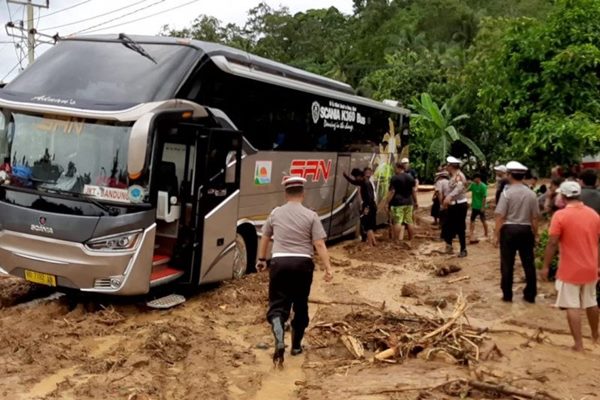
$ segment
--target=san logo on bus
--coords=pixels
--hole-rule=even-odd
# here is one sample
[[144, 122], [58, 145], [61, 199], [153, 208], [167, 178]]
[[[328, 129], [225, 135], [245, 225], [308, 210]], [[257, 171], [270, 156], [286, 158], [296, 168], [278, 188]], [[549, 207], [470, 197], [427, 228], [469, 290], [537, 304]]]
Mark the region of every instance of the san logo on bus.
[[331, 159], [327, 160], [312, 160], [314, 159], [307, 160], [297, 159], [292, 161], [290, 167], [290, 176], [299, 176], [311, 181], [312, 182], [319, 182], [322, 178], [326, 183], [330, 176], [332, 161]]

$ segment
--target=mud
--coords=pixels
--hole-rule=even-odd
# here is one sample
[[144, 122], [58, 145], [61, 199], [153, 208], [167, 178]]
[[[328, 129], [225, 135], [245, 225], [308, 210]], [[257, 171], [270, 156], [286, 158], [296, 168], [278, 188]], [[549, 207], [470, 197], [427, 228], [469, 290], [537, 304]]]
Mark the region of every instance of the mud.
[[[343, 242], [332, 247], [334, 281], [326, 284], [321, 271], [315, 271], [310, 308], [311, 322], [302, 356], [286, 356], [284, 371], [274, 369], [271, 360], [271, 334], [265, 321], [268, 274], [256, 274], [195, 293], [180, 307], [164, 311], [150, 310], [134, 301], [103, 302], [92, 307], [74, 304], [70, 296], [17, 305], [38, 297], [46, 297], [51, 291], [11, 278], [0, 278], [0, 399], [113, 399], [144, 400], [191, 399], [243, 400], [300, 399], [396, 400], [405, 399], [486, 399], [511, 397], [479, 391], [465, 384], [468, 379], [509, 384], [531, 393], [545, 391], [562, 400], [600, 399], [599, 364], [600, 351], [586, 339], [587, 352], [573, 353], [564, 313], [551, 307], [554, 290], [551, 283], [540, 283], [538, 302], [534, 306], [520, 301], [523, 284], [522, 270], [516, 267], [514, 304], [500, 302], [498, 250], [485, 240], [469, 247], [469, 256], [463, 260], [443, 253], [444, 243], [434, 240], [439, 232], [423, 219], [410, 246], [387, 242], [385, 229], [377, 234], [381, 245], [372, 250], [359, 242]], [[409, 356], [372, 363], [373, 355], [410, 338], [417, 339], [449, 318], [461, 292], [467, 303], [466, 319], [461, 319], [457, 327], [469, 326], [486, 336], [467, 367], [444, 357], [421, 357], [419, 349]], [[353, 335], [364, 346], [364, 358], [356, 359], [342, 342], [341, 335]], [[448, 266], [460, 267], [461, 271], [441, 278], [434, 271]], [[424, 315], [431, 326], [410, 320]], [[584, 334], [589, 338], [589, 329], [584, 325]], [[459, 360], [461, 353], [450, 353]], [[469, 279], [453, 281], [468, 275]]]

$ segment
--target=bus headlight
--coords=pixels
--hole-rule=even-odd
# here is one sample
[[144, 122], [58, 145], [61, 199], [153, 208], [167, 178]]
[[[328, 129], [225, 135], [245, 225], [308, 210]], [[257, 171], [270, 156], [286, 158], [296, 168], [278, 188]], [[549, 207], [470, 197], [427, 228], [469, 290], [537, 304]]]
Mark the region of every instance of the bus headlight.
[[138, 242], [141, 231], [135, 231], [122, 234], [107, 236], [90, 240], [85, 244], [88, 249], [96, 251], [117, 251], [130, 250], [135, 248]]

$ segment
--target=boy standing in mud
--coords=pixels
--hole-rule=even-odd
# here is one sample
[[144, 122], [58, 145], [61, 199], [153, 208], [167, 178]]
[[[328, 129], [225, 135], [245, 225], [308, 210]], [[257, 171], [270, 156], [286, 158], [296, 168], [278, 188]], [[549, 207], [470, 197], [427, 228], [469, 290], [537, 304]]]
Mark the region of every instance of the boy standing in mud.
[[286, 177], [283, 182], [287, 203], [274, 209], [263, 226], [256, 268], [260, 273], [267, 268], [267, 252], [271, 239], [273, 240], [272, 255], [269, 270], [269, 309], [266, 318], [272, 326], [275, 342], [273, 361], [279, 367], [283, 366], [285, 348], [284, 337], [284, 324], [288, 320], [292, 306], [294, 310], [294, 317], [291, 323], [292, 331], [292, 342], [291, 355], [297, 355], [303, 352], [302, 339], [309, 322], [308, 309], [308, 299], [313, 278], [314, 265], [313, 260], [314, 249], [316, 249], [325, 267], [325, 280], [330, 281], [332, 277], [329, 255], [325, 244], [326, 234], [318, 215], [313, 211], [303, 206], [305, 179], [300, 177]]
[[546, 249], [542, 273], [542, 279], [547, 279], [551, 262], [560, 246], [559, 264], [557, 274], [556, 287], [558, 294], [556, 306], [566, 311], [569, 327], [574, 340], [573, 351], [583, 351], [581, 320], [581, 309], [585, 309], [591, 329], [592, 340], [597, 344], [599, 339], [598, 326], [599, 314], [596, 297], [596, 285], [600, 272], [600, 261], [598, 251], [600, 235], [600, 216], [591, 208], [586, 206], [581, 200], [581, 187], [577, 182], [567, 181], [561, 184], [558, 192], [565, 200], [567, 206], [553, 215], [549, 231], [549, 239]]
[[478, 216], [480, 217], [484, 230], [484, 234], [487, 240], [488, 234], [488, 228], [485, 215], [485, 211], [487, 195], [487, 185], [482, 181], [481, 174], [476, 173], [473, 178], [473, 182], [470, 184], [468, 189], [472, 194], [471, 214], [470, 221], [470, 231], [469, 235], [471, 245], [477, 242], [474, 236], [475, 223]]

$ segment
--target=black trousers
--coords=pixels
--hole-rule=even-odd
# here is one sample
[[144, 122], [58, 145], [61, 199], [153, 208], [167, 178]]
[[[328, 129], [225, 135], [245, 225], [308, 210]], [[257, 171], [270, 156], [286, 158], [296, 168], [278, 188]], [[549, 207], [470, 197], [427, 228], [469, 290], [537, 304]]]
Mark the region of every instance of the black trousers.
[[503, 293], [503, 299], [506, 301], [512, 301], [513, 293], [512, 289], [513, 281], [515, 257], [518, 251], [524, 270], [526, 279], [526, 285], [523, 294], [525, 301], [534, 302], [537, 292], [537, 281], [535, 265], [534, 250], [535, 240], [531, 226], [527, 225], [520, 225], [506, 224], [501, 228], [500, 237], [501, 277], [501, 286]]
[[291, 323], [293, 330], [303, 331], [309, 325], [308, 306], [308, 299], [313, 278], [314, 264], [312, 258], [302, 257], [278, 257], [271, 260], [270, 266], [269, 299], [269, 308], [266, 319], [270, 322], [275, 317], [280, 317], [283, 324], [288, 320], [292, 306], [294, 313], [294, 317]]
[[444, 223], [445, 229], [443, 227], [444, 241], [450, 246], [455, 236], [458, 236], [460, 244], [460, 250], [466, 250], [466, 221], [468, 210], [468, 202], [448, 206], [447, 213]]

